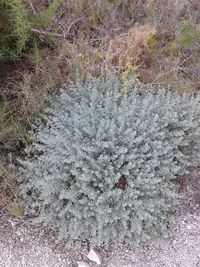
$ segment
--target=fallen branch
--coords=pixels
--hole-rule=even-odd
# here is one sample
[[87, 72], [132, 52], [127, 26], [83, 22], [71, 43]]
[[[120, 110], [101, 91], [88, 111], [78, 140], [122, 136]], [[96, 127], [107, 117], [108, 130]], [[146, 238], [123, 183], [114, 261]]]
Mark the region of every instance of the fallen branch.
[[[64, 32], [62, 34], [49, 32], [48, 31], [40, 30], [35, 28], [31, 28], [30, 31], [36, 33], [38, 33], [39, 34], [41, 39], [47, 35], [55, 36], [58, 37], [66, 39], [67, 35], [69, 35], [71, 28], [79, 21], [85, 18], [85, 14], [95, 5], [97, 1], [94, 1], [96, 2], [92, 5], [86, 10], [82, 13], [82, 16], [75, 20], [71, 22], [71, 23], [67, 29], [63, 29]], [[34, 13], [35, 12], [36, 12], [30, 0], [28, 0], [28, 2], [30, 6]]]
[[27, 1], [34, 15], [38, 14], [37, 13], [31, 1], [32, 0], [29, 0]]
[[55, 33], [42, 30], [36, 29], [37, 28], [32, 28], [28, 31], [35, 33], [38, 33], [40, 36], [41, 38], [42, 36], [45, 37], [46, 35], [50, 35], [60, 37], [64, 37], [64, 34]]
[[83, 19], [85, 17], [80, 17], [82, 18], [79, 18], [73, 21], [69, 26], [65, 32], [61, 34], [57, 33], [50, 32], [42, 30], [37, 29], [35, 28], [31, 28], [29, 31], [36, 33], [38, 33], [42, 39], [47, 35], [55, 36], [58, 37], [63, 38], [65, 39], [67, 35], [69, 35], [71, 29], [74, 24], [79, 21]]
[[179, 70], [180, 68], [181, 70], [181, 66], [186, 62], [193, 56], [191, 54], [190, 56], [181, 62], [178, 67], [172, 69], [166, 72], [160, 74], [150, 83], [153, 84], [157, 84], [155, 82], [161, 77], [167, 75], [171, 73]]

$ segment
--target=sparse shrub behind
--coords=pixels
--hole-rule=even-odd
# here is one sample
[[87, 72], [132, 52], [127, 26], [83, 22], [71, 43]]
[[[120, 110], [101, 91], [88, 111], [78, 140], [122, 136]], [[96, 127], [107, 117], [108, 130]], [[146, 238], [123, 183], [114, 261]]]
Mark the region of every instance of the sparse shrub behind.
[[121, 241], [126, 241], [130, 243], [141, 242], [167, 231], [168, 225], [177, 202], [176, 188], [174, 180], [178, 174], [183, 174], [191, 163], [195, 164], [199, 159], [200, 137], [200, 96], [178, 95], [165, 90], [158, 90], [142, 91], [132, 87], [126, 95], [119, 94], [120, 83], [115, 76], [110, 75], [105, 78], [87, 78], [83, 85], [78, 83], [62, 90], [56, 101], [46, 111], [44, 117], [46, 123], [36, 126], [32, 137], [33, 143], [31, 147], [27, 148], [27, 159], [20, 161], [21, 167], [17, 178], [21, 184], [20, 189], [24, 199], [22, 203], [26, 214], [33, 215], [39, 215], [35, 222], [42, 222], [49, 227], [59, 228], [59, 238], [66, 238], [71, 241], [88, 239], [92, 244], [99, 245], [113, 240], [116, 244]]
[[184, 48], [196, 48], [195, 51], [198, 51], [198, 46], [200, 39], [200, 25], [194, 24], [192, 21], [188, 20], [186, 21], [182, 21], [184, 22], [180, 23], [177, 34], [176, 41], [178, 44]]
[[29, 16], [28, 11], [22, 0], [14, 0], [16, 1], [8, 0], [1, 0], [0, 5], [0, 9], [1, 21], [2, 29], [0, 35], [0, 50], [2, 55], [0, 60], [16, 60], [26, 46], [32, 34], [29, 32], [30, 24], [30, 20]]
[[[54, 15], [62, 0], [55, 0], [50, 4], [48, 6], [41, 14], [32, 14], [29, 9], [27, 3], [22, 0], [0, 0], [0, 59], [0, 63], [6, 61], [16, 61], [22, 56], [23, 52], [29, 51], [31, 49], [32, 51], [36, 47], [41, 43], [41, 39], [39, 35], [41, 28], [45, 29], [53, 18]], [[37, 29], [33, 28], [37, 26]], [[43, 42], [46, 41], [47, 37]]]

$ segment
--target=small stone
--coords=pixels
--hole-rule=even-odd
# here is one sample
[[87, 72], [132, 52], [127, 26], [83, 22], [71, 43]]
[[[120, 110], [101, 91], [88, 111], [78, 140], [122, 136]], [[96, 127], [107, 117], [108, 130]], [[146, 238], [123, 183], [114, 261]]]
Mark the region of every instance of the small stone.
[[189, 231], [190, 229], [191, 231], [192, 227], [191, 225], [187, 225], [186, 227]]
[[90, 267], [88, 263], [84, 261], [77, 261], [78, 267]]
[[188, 221], [184, 220], [180, 222], [182, 222], [182, 224], [186, 224], [187, 222]]
[[102, 258], [98, 251], [97, 251], [93, 249], [91, 249], [87, 256], [88, 259], [92, 261], [98, 263], [96, 264], [101, 264], [102, 262]]
[[19, 236], [21, 236], [21, 233], [18, 229], [15, 233]]
[[15, 229], [15, 222], [11, 221], [13, 220], [7, 219], [10, 223], [13, 229], [14, 227]]

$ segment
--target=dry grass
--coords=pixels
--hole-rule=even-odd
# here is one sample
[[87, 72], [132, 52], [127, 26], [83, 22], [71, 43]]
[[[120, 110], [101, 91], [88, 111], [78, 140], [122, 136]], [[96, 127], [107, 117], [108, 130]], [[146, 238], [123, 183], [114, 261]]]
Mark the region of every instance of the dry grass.
[[4, 167], [3, 163], [1, 166], [0, 164], [0, 209], [1, 213], [3, 211], [8, 212], [13, 216], [17, 218], [21, 218], [23, 217], [22, 212], [18, 204], [18, 189], [17, 185], [11, 177], [12, 177], [12, 173], [14, 172], [14, 167], [11, 163], [8, 168], [8, 166]]

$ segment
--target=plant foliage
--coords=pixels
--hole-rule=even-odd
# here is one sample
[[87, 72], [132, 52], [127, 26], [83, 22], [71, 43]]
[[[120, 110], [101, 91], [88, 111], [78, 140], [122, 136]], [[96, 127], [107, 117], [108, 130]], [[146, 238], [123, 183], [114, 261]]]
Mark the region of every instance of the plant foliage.
[[25, 51], [39, 44], [39, 40], [38, 35], [32, 32], [31, 29], [33, 27], [37, 27], [38, 31], [48, 26], [48, 24], [52, 19], [57, 9], [61, 3], [61, 0], [55, 0], [40, 14], [33, 15], [27, 7], [23, 0], [0, 0], [0, 61], [12, 60], [17, 60], [21, 55]]
[[196, 24], [194, 24], [190, 21], [189, 20], [185, 21], [182, 21], [184, 22], [180, 23], [178, 31], [177, 38], [176, 38], [178, 43], [185, 48], [190, 48], [198, 44], [200, 40], [200, 26]]
[[2, 60], [15, 60], [25, 47], [30, 38], [31, 34], [28, 30], [30, 27], [30, 20], [28, 12], [22, 0], [2, 0], [0, 3], [1, 26], [0, 41], [0, 49], [2, 56]]
[[23, 206], [27, 214], [38, 215], [37, 222], [42, 222], [49, 227], [58, 228], [60, 238], [66, 238], [71, 241], [88, 239], [93, 244], [98, 245], [112, 241], [116, 242], [125, 241], [130, 243], [144, 241], [152, 237], [157, 236], [166, 231], [177, 200], [175, 181], [177, 174], [183, 174], [191, 163], [195, 164], [199, 160], [200, 132], [200, 97], [186, 94], [180, 95], [164, 90], [156, 90], [141, 91], [133, 86], [127, 94], [119, 94], [120, 83], [115, 76], [110, 75], [105, 78], [87, 78], [84, 84], [79, 83], [63, 89], [58, 97], [45, 112], [44, 118], [45, 122], [36, 126], [32, 136], [33, 142], [32, 146], [26, 149], [27, 158], [20, 162], [21, 166], [18, 179], [21, 183], [21, 192], [24, 197]]

